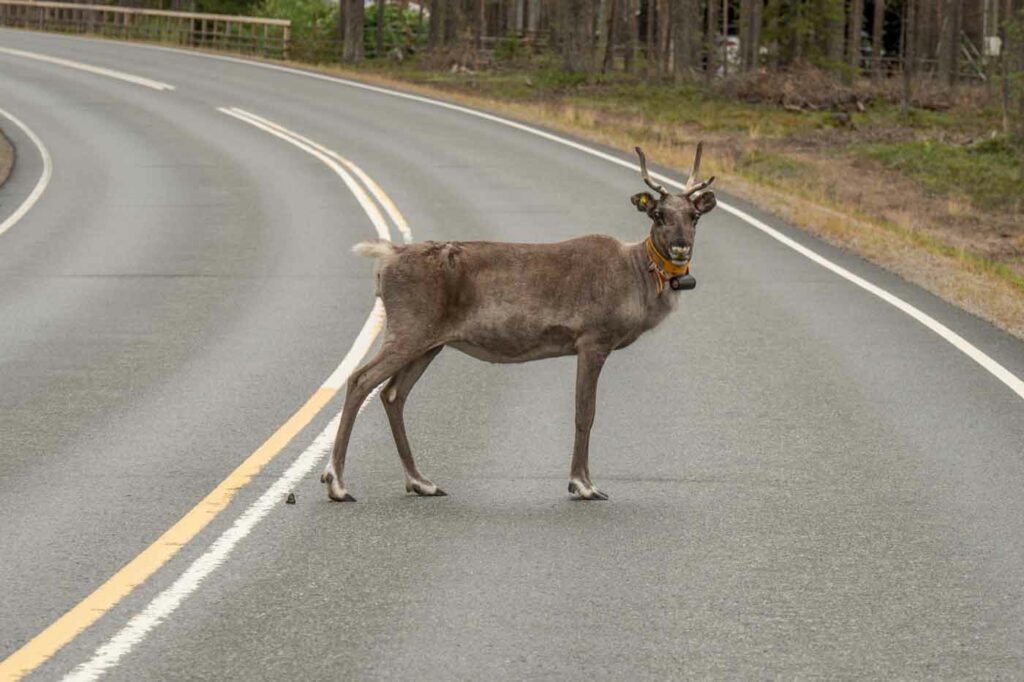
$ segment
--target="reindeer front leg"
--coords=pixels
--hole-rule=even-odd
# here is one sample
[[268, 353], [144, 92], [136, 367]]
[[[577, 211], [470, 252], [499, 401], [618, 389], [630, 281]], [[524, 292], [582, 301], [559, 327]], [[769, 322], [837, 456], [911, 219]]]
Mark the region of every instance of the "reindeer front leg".
[[608, 496], [595, 487], [589, 477], [589, 438], [596, 410], [596, 392], [598, 379], [609, 351], [595, 348], [579, 348], [578, 353], [576, 390], [576, 430], [568, 491], [584, 500], [607, 500]]

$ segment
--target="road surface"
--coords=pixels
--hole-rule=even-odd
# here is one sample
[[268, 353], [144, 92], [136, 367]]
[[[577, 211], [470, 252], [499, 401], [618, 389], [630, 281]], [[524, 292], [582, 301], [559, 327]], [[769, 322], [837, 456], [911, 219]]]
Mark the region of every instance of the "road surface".
[[[609, 503], [575, 503], [566, 492], [573, 413], [573, 359], [497, 367], [445, 350], [410, 398], [406, 421], [421, 470], [450, 494], [445, 499], [407, 496], [383, 409], [371, 402], [356, 425], [346, 478], [358, 504], [330, 504], [319, 482], [323, 432], [340, 408], [341, 394], [318, 392], [372, 318], [371, 263], [349, 254], [351, 244], [377, 234], [359, 199], [323, 158], [220, 107], [254, 113], [358, 164], [393, 200], [417, 239], [556, 241], [592, 231], [639, 241], [648, 227], [628, 198], [644, 188], [636, 171], [547, 138], [458, 110], [287, 71], [135, 45], [0, 30], [0, 106], [33, 130], [52, 156], [52, 178], [39, 200], [0, 240], [0, 657], [10, 662], [32, 642], [35, 678], [180, 679], [500, 678], [1017, 677], [1024, 675], [1024, 402], [1010, 386], [918, 320], [723, 209], [702, 219], [693, 263], [699, 285], [660, 328], [609, 359], [601, 383], [591, 459], [594, 481], [612, 497]], [[1024, 377], [1024, 344], [866, 262], [821, 243], [721, 192], [719, 198], [931, 317], [1016, 377]], [[116, 576], [212, 492], [234, 488], [193, 534], [154, 562], [140, 585]], [[0, 193], [0, 222], [27, 198], [43, 171], [42, 155], [24, 131], [0, 118], [19, 151], [17, 170]], [[221, 483], [316, 394], [331, 396], [245, 486]], [[88, 615], [65, 616], [111, 578], [124, 594]], [[314, 464], [294, 482], [295, 506], [272, 488], [303, 456]], [[163, 89], [9, 51], [25, 51], [173, 86]], [[59, 621], [67, 644], [37, 638]]]

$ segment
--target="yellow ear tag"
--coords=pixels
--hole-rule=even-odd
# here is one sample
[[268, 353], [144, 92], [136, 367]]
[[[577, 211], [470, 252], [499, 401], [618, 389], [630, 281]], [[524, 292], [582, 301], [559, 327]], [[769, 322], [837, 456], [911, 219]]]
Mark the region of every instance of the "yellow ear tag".
[[641, 195], [639, 202], [642, 207], [646, 207], [649, 201], [649, 199], [647, 195]]

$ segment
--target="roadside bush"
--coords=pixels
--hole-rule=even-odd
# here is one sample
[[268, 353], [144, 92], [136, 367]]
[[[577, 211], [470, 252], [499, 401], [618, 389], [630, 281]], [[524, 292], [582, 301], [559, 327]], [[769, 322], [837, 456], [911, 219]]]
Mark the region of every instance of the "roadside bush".
[[402, 56], [415, 53], [425, 44], [427, 36], [427, 23], [420, 24], [417, 12], [411, 9], [402, 10], [398, 5], [386, 4], [384, 15], [383, 55], [376, 55], [377, 6], [373, 5], [366, 7], [364, 22], [364, 54], [369, 58], [392, 55], [397, 48]]
[[337, 37], [337, 30], [339, 15], [339, 5], [325, 0], [262, 0], [255, 11], [256, 16], [291, 20], [292, 24], [291, 55], [293, 59], [317, 63], [337, 60], [339, 48]]
[[512, 33], [499, 40], [495, 46], [494, 53], [494, 58], [500, 62], [506, 62], [519, 61], [528, 54], [522, 41], [517, 34]]

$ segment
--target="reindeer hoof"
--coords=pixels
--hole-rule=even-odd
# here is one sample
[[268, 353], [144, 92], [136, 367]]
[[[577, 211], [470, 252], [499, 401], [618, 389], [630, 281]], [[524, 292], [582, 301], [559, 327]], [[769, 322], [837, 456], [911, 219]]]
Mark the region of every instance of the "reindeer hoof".
[[608, 495], [602, 492], [592, 485], [588, 485], [576, 480], [571, 480], [568, 485], [568, 492], [581, 500], [596, 501], [600, 501], [609, 500]]
[[421, 481], [406, 481], [406, 492], [414, 492], [419, 496], [447, 496], [447, 493], [434, 484], [429, 482]]
[[327, 492], [330, 500], [338, 502], [354, 502], [357, 500], [337, 483], [333, 474], [329, 472], [325, 472], [321, 477], [321, 482], [327, 485]]

